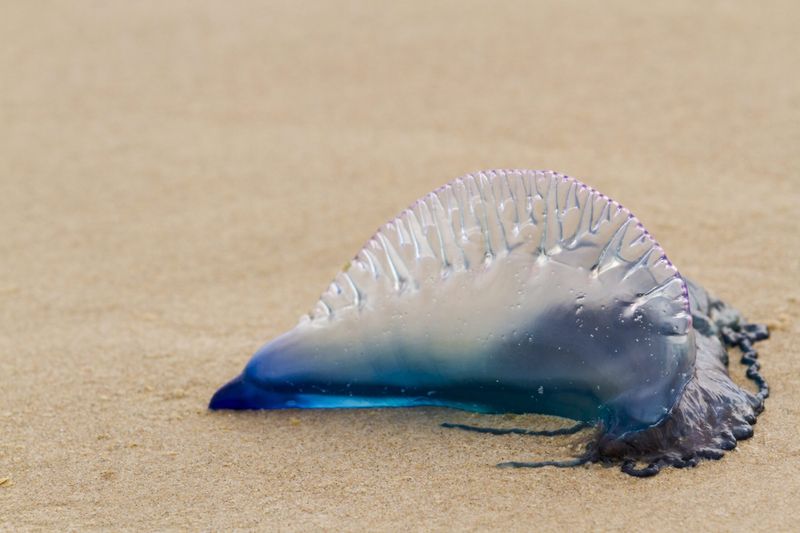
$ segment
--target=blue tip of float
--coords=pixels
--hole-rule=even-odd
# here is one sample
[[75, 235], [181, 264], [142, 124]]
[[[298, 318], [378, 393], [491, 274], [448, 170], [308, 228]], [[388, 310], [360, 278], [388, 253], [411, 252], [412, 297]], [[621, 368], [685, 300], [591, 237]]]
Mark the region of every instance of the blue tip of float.
[[271, 407], [271, 403], [272, 396], [269, 392], [245, 379], [243, 375], [239, 375], [221, 388], [214, 394], [209, 404], [209, 409], [213, 410], [230, 409], [242, 410], [255, 409], [262, 409]]

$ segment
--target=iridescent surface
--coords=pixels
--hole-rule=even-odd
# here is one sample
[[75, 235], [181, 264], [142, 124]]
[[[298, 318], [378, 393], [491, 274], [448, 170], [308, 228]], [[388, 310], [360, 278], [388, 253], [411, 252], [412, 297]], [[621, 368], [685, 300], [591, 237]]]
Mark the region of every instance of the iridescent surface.
[[[651, 476], [664, 465], [692, 466], [701, 458], [717, 458], [749, 435], [768, 392], [751, 345], [767, 335], [765, 329], [746, 324], [736, 312], [683, 279], [656, 242], [628, 210], [597, 191], [569, 177], [548, 171], [496, 170], [463, 177], [425, 196], [380, 229], [339, 274], [310, 313], [293, 329], [260, 348], [239, 376], [220, 389], [211, 400], [211, 409], [260, 409], [443, 406], [481, 412], [543, 413], [571, 418], [597, 427], [597, 438], [580, 458], [565, 462], [503, 463], [507, 466], [573, 466], [587, 462], [621, 462], [627, 474]], [[758, 395], [748, 393], [729, 380], [725, 345], [739, 345], [750, 377], [762, 387]], [[496, 434], [496, 430], [445, 425]], [[519, 434], [543, 435], [535, 431], [514, 430]]]
[[[655, 424], [665, 416], [690, 376], [694, 358], [685, 285], [660, 248], [625, 208], [575, 180], [550, 172], [498, 171], [464, 177], [430, 194], [383, 227], [336, 278], [312, 312], [296, 328], [263, 347], [246, 368], [240, 385], [215, 397], [213, 408], [349, 407], [443, 405], [484, 412], [535, 412], [555, 414], [587, 421], [604, 420], [625, 431]], [[243, 395], [245, 385], [256, 389]]]

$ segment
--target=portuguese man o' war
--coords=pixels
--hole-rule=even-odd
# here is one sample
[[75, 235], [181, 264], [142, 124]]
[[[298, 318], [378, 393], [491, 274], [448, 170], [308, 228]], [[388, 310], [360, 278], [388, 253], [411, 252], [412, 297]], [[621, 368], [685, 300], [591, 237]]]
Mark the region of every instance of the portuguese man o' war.
[[[593, 425], [595, 433], [582, 455], [572, 460], [500, 464], [513, 467], [572, 466], [587, 463], [620, 464], [625, 473], [642, 477], [656, 474], [663, 466], [692, 467], [702, 459], [718, 459], [740, 440], [749, 438], [768, 393], [752, 344], [769, 336], [765, 326], [746, 323], [737, 312], [681, 276], [654, 239], [625, 207], [574, 179], [551, 171], [495, 170], [462, 177], [425, 196], [381, 228], [335, 278], [314, 308], [296, 327], [260, 348], [240, 375], [214, 394], [210, 409], [263, 409], [442, 406], [482, 413], [539, 413], [575, 419], [575, 427], [554, 432], [513, 429], [507, 430], [450, 424], [444, 426], [498, 434], [515, 433], [538, 435], [567, 434]], [[754, 394], [733, 383], [727, 370], [729, 346], [740, 347], [748, 376], [759, 388]]]

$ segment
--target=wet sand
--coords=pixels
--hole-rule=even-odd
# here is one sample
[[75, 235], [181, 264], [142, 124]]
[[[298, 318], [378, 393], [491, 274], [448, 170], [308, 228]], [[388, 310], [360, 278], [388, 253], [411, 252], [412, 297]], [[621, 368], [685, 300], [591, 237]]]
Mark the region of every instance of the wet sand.
[[[233, 530], [456, 530], [791, 530], [800, 498], [800, 325], [800, 238], [797, 230], [800, 196], [800, 10], [794, 1], [742, 4], [683, 2], [645, 9], [636, 3], [434, 4], [176, 2], [7, 2], [0, 13], [0, 480], [0, 530]], [[470, 434], [439, 428], [441, 421], [473, 422], [469, 414], [436, 409], [308, 412], [209, 413], [204, 406], [217, 387], [238, 372], [258, 345], [294, 325], [343, 264], [380, 225], [416, 198], [463, 173], [491, 167], [552, 168], [578, 177], [629, 207], [657, 238], [681, 270], [774, 331], [759, 350], [773, 391], [752, 438], [721, 460], [640, 480], [594, 464], [586, 468], [516, 471], [493, 468], [497, 461], [568, 457], [578, 452], [582, 437], [534, 438]], [[557, 427], [560, 420], [526, 417], [486, 423]]]

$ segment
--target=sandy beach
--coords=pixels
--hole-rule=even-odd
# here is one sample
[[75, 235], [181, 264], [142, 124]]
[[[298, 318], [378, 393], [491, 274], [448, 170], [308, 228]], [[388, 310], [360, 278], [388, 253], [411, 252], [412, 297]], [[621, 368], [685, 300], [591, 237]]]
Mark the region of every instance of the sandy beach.
[[[798, 2], [673, 2], [648, 6], [635, 2], [384, 3], [360, 2], [6, 2], [0, 8], [0, 504], [0, 529], [9, 531], [180, 530], [378, 531], [539, 530], [787, 531], [796, 529], [800, 492], [800, 206], [800, 8]], [[598, 465], [572, 469], [511, 470], [494, 468], [499, 461], [567, 458], [580, 452], [582, 436], [542, 438], [469, 434], [440, 428], [444, 421], [557, 427], [565, 422], [543, 417], [487, 418], [441, 409], [239, 412], [208, 412], [206, 405], [216, 388], [236, 374], [262, 343], [291, 328], [376, 228], [423, 194], [468, 171], [513, 167], [554, 169], [579, 178], [629, 207], [655, 236], [680, 270], [774, 332], [758, 349], [773, 392], [751, 438], [721, 460], [640, 480]]]

